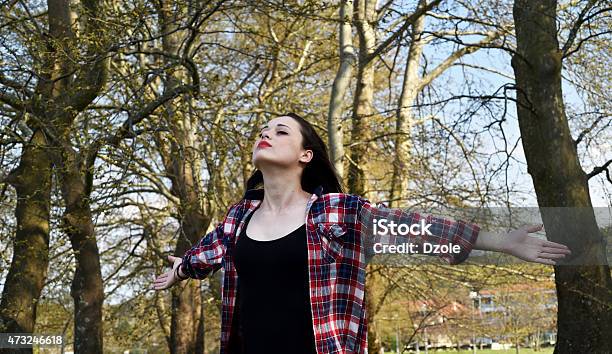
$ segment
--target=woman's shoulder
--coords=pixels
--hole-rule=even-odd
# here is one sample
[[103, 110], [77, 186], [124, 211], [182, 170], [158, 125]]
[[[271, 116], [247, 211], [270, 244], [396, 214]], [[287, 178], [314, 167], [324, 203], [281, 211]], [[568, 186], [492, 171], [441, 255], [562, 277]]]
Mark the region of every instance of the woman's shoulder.
[[362, 197], [358, 195], [346, 193], [326, 193], [321, 195], [320, 195], [317, 201], [326, 205], [334, 207], [357, 208], [361, 207], [363, 204], [369, 202]]
[[229, 207], [226, 212], [225, 217], [226, 221], [231, 221], [239, 218], [255, 201], [243, 198], [231, 205]]
[[343, 201], [350, 201], [369, 202], [367, 199], [359, 195], [347, 193], [325, 193], [320, 196], [326, 200]]
[[359, 195], [346, 193], [327, 193], [320, 196], [317, 201], [326, 207], [330, 207], [336, 209], [341, 208], [347, 210], [353, 210], [357, 212], [376, 210], [388, 210], [389, 208], [386, 203], [378, 202], [372, 202], [364, 197]]

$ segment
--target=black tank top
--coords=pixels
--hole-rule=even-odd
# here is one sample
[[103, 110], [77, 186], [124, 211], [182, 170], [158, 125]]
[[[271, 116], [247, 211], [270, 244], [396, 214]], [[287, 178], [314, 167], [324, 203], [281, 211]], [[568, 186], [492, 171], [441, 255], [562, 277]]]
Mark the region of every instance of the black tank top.
[[231, 339], [232, 345], [229, 353], [252, 354], [273, 354], [277, 353], [316, 354], [309, 291], [307, 247], [306, 240], [306, 228], [304, 224], [284, 237], [269, 241], [253, 240], [246, 235], [247, 226], [253, 213], [250, 214], [245, 223], [237, 243], [234, 256], [236, 269], [238, 274], [237, 306], [231, 332], [237, 337]]

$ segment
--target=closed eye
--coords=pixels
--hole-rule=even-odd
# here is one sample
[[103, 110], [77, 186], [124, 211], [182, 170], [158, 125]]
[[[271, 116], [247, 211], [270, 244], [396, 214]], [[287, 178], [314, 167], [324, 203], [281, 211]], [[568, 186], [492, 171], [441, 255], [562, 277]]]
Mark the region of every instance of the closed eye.
[[[276, 130], [276, 134], [279, 135], [289, 135], [289, 132], [282, 130], [278, 130], [278, 127]], [[259, 137], [262, 138], [263, 138], [263, 135], [266, 130], [270, 128], [267, 127], [264, 127], [260, 132]]]

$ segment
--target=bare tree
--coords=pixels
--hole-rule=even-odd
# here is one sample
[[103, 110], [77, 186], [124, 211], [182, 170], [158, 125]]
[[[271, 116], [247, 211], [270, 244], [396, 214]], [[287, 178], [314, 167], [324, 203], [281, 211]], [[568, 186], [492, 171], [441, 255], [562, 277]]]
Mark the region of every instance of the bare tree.
[[[427, 16], [424, 12], [421, 16], [417, 17], [411, 29], [409, 46], [408, 51], [396, 116], [393, 163], [393, 169], [389, 199], [391, 204], [397, 206], [408, 199], [408, 183], [410, 172], [415, 166], [411, 166], [413, 137], [412, 132], [416, 115], [414, 111], [417, 97], [423, 90], [464, 56], [491, 45], [494, 40], [504, 35], [507, 30], [508, 24], [497, 24], [497, 29], [486, 30], [448, 31], [432, 31], [429, 35], [425, 33], [425, 22]], [[461, 42], [462, 46], [452, 52], [436, 66], [421, 75], [420, 71], [424, 48], [427, 44], [436, 39], [445, 37], [447, 35], [455, 41]], [[471, 36], [479, 35], [484, 38], [474, 44], [464, 43], [460, 38], [466, 35]], [[427, 5], [426, 1], [420, 0], [417, 9], [422, 9]]]
[[[163, 161], [166, 175], [172, 183], [171, 192], [178, 200], [177, 215], [180, 228], [174, 254], [180, 257], [204, 234], [211, 220], [210, 208], [205, 205], [204, 185], [201, 180], [201, 159], [198, 153], [200, 149], [196, 137], [197, 117], [183, 107], [191, 102], [190, 96], [185, 95], [183, 100], [176, 102], [166, 102], [162, 118], [169, 130], [168, 135], [155, 134], [155, 141]], [[201, 310], [200, 285], [194, 282], [186, 282], [172, 291], [172, 316], [169, 348], [171, 353], [204, 353], [204, 314]], [[190, 72], [194, 75], [197, 71], [192, 60], [194, 54], [193, 45], [198, 37], [195, 31], [181, 31], [179, 27], [183, 17], [192, 20], [185, 28], [200, 29], [205, 18], [212, 15], [223, 2], [219, 2], [213, 10], [207, 10], [203, 16], [194, 15], [190, 12], [203, 13], [205, 8], [188, 9], [185, 3], [178, 5], [167, 1], [158, 2], [159, 27], [162, 37], [163, 62], [168, 66], [179, 60], [186, 60], [192, 68]], [[189, 71], [176, 70], [165, 75], [163, 88], [166, 95], [188, 80]]]
[[356, 59], [352, 39], [352, 28], [353, 0], [342, 0], [340, 5], [339, 14], [339, 41], [340, 65], [336, 74], [332, 87], [327, 121], [329, 153], [333, 164], [340, 177], [344, 177], [344, 139], [343, 124], [341, 120], [344, 106], [343, 102], [351, 80], [352, 74], [352, 68]]
[[[7, 278], [11, 280], [4, 289], [0, 311], [9, 332], [32, 332], [36, 315], [35, 308], [47, 273], [49, 238], [49, 198], [52, 156], [50, 147], [59, 135], [66, 136], [72, 119], [88, 105], [97, 95], [104, 82], [108, 60], [98, 55], [107, 43], [90, 40], [99, 34], [102, 25], [97, 17], [101, 10], [99, 1], [84, 1], [81, 8], [80, 37], [83, 43], [78, 43], [79, 37], [75, 32], [76, 25], [69, 1], [49, 1], [47, 10], [48, 35], [39, 27], [38, 20], [33, 18], [30, 24], [36, 30], [33, 34], [47, 50], [40, 56], [36, 57], [40, 66], [36, 72], [38, 78], [35, 91], [20, 102], [7, 102], [15, 109], [17, 104], [31, 119], [28, 124], [34, 128], [31, 141], [26, 146], [20, 166], [9, 175], [8, 181], [17, 187], [18, 196], [24, 197], [15, 210], [19, 223], [26, 228], [18, 227], [12, 269]], [[93, 348], [101, 344], [101, 301], [102, 295], [101, 281], [89, 281], [87, 294], [74, 290], [75, 303], [78, 307], [78, 315], [88, 319], [92, 325], [89, 334]], [[84, 238], [74, 237], [73, 248], [79, 251], [79, 257], [89, 257], [89, 251], [97, 252], [96, 247], [90, 248]], [[73, 60], [79, 49], [77, 43], [84, 46], [85, 55], [89, 58], [84, 65]], [[75, 284], [86, 283], [86, 277], [81, 272], [75, 279]], [[93, 266], [91, 275], [96, 279], [95, 257], [87, 264]], [[86, 237], [87, 225], [83, 225], [77, 235]], [[24, 13], [31, 16], [26, 4], [21, 4], [24, 8]], [[69, 211], [65, 220], [69, 221], [71, 216]], [[52, 133], [47, 127], [56, 126]], [[21, 87], [27, 91], [25, 83]], [[24, 273], [23, 269], [33, 269]]]
[[[585, 173], [580, 164], [574, 142], [571, 136], [564, 107], [561, 80], [563, 58], [576, 48], [572, 42], [576, 36], [570, 35], [566, 44], [560, 47], [557, 36], [557, 0], [529, 1], [516, 0], [513, 13], [516, 26], [517, 48], [511, 61], [515, 72], [517, 91], [517, 107], [520, 129], [529, 172], [532, 178], [547, 231], [554, 241], [566, 244], [578, 254], [575, 266], [557, 266], [555, 273], [559, 305], [558, 318], [558, 340], [554, 353], [575, 352], [603, 352], [612, 347], [612, 339], [609, 335], [612, 331], [612, 312], [609, 307], [612, 302], [612, 283], [601, 232], [597, 226], [589, 193], [588, 180], [593, 174]], [[590, 13], [603, 13], [596, 5], [606, 6], [598, 1], [588, 1], [574, 27], [574, 32], [579, 30], [582, 20]], [[563, 207], [564, 212], [548, 207]], [[603, 165], [599, 172], [603, 172], [607, 167]]]

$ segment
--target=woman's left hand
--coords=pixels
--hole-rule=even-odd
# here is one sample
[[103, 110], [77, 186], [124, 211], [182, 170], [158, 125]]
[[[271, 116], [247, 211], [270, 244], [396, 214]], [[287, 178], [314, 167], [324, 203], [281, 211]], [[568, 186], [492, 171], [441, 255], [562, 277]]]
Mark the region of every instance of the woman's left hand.
[[530, 236], [529, 233], [537, 232], [543, 229], [543, 225], [524, 226], [510, 232], [503, 238], [503, 243], [502, 252], [509, 254], [526, 261], [551, 265], [556, 265], [555, 259], [560, 259], [571, 253], [570, 249], [566, 245]]

